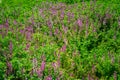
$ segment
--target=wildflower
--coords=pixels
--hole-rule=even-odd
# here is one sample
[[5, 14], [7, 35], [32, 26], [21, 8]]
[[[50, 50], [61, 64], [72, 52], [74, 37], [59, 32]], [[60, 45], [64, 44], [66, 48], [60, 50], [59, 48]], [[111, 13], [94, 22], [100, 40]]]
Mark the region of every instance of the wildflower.
[[62, 26], [62, 27], [65, 33], [67, 33], [68, 28], [63, 25]]
[[30, 46], [29, 42], [28, 44], [27, 42], [25, 50], [28, 50]]
[[49, 35], [52, 36], [52, 31], [51, 32], [50, 30]]
[[66, 45], [63, 45], [61, 49], [61, 50], [63, 53], [66, 49]]
[[117, 73], [118, 72], [114, 71], [114, 80], [117, 80]]
[[86, 22], [86, 27], [88, 27], [89, 22], [87, 17]]
[[38, 76], [38, 77], [42, 77], [43, 74], [40, 68], [36, 71], [36, 72]]
[[48, 80], [52, 80], [52, 78], [53, 77], [49, 76], [45, 79]]
[[39, 9], [39, 13], [42, 18], [46, 17], [45, 16], [43, 12], [43, 9]]
[[69, 19], [74, 18], [74, 13], [70, 12], [68, 12], [67, 15]]
[[37, 63], [37, 59], [35, 58], [31, 61], [33, 61], [33, 73], [37, 72], [36, 71], [36, 69], [38, 64]]
[[5, 26], [7, 29], [9, 27], [9, 23], [7, 19], [6, 21]]
[[60, 76], [59, 78], [58, 76], [56, 80], [60, 80]]
[[6, 33], [8, 33], [9, 25], [9, 23], [7, 19], [6, 21], [5, 26], [6, 29]]
[[3, 27], [3, 25], [0, 25], [0, 31]]
[[92, 67], [92, 71], [94, 74], [95, 70], [95, 65], [93, 63]]
[[17, 21], [15, 19], [13, 23], [15, 24], [13, 25], [17, 25]]
[[62, 32], [60, 32], [60, 37], [62, 37]]
[[52, 15], [56, 15], [57, 13], [57, 12], [55, 9], [51, 10], [52, 14]]
[[24, 34], [24, 30], [21, 29], [20, 32], [22, 34]]
[[31, 27], [27, 27], [26, 30], [27, 31], [31, 32], [32, 33], [33, 32], [33, 28], [30, 26]]
[[50, 20], [49, 21], [48, 19], [47, 24], [50, 29], [52, 28], [52, 24]]
[[81, 27], [82, 27], [82, 22], [79, 18], [77, 21], [78, 26]]
[[9, 46], [10, 53], [12, 53], [13, 45], [11, 40]]
[[44, 71], [45, 67], [45, 61], [42, 61], [41, 66], [40, 70], [41, 68], [41, 71]]
[[58, 27], [57, 29], [56, 27], [54, 34], [57, 35], [59, 31]]
[[27, 40], [31, 40], [31, 32], [26, 31], [26, 38]]
[[42, 14], [43, 13], [43, 9], [39, 9], [40, 14]]
[[52, 65], [54, 69], [55, 72], [59, 67], [60, 67], [58, 62], [53, 62]]
[[60, 16], [62, 20], [64, 17], [64, 10], [63, 12], [62, 10]]
[[36, 24], [34, 22], [34, 18], [31, 18], [32, 25]]
[[91, 80], [90, 74], [88, 72], [88, 80]]
[[7, 64], [7, 68], [6, 73], [8, 76], [12, 71], [12, 64], [11, 63], [7, 61], [6, 66]]

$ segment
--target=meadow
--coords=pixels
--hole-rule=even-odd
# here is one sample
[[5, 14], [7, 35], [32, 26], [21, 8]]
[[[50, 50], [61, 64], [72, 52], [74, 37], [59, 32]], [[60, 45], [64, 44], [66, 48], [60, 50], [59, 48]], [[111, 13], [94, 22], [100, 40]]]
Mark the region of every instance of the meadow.
[[4, 0], [0, 0], [0, 80], [120, 80], [120, 4], [119, 0]]

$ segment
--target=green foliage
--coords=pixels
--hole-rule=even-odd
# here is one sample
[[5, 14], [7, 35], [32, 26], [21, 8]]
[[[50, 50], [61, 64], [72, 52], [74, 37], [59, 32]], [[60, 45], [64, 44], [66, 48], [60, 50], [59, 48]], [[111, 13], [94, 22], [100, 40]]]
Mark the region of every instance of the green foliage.
[[120, 79], [120, 40], [120, 21], [119, 17], [120, 11], [119, 5], [119, 0], [104, 0], [96, 1], [84, 0], [84, 2], [81, 0], [23, 0], [2, 0], [0, 4], [0, 10], [1, 8], [0, 17], [0, 80], [5, 80], [3, 79], [12, 80], [26, 80], [24, 79], [33, 80], [46, 80], [49, 78], [53, 78], [49, 80], [56, 80], [56, 79], [65, 80], [86, 79], [84, 80], [90, 79], [111, 80], [115, 79], [116, 80]]

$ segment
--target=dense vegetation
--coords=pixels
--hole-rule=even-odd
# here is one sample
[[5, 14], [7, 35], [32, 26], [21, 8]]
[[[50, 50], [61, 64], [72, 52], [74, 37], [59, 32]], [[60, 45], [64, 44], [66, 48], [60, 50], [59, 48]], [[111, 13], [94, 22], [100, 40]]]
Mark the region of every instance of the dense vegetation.
[[0, 80], [120, 80], [120, 9], [120, 5], [119, 0], [93, 0], [95, 1], [87, 0], [53, 0], [49, 1], [37, 0], [1, 0], [0, 3]]

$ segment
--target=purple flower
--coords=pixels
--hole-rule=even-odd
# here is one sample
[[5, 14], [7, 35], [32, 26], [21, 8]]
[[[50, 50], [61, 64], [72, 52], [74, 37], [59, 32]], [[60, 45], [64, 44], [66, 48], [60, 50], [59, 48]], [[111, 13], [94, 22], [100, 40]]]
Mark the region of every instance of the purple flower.
[[62, 10], [60, 16], [62, 20], [64, 17], [64, 10], [63, 12]]
[[20, 33], [23, 34], [24, 34], [24, 30], [20, 30]]
[[40, 70], [41, 68], [41, 71], [44, 71], [45, 67], [45, 61], [42, 61], [41, 66]]
[[51, 11], [53, 15], [56, 15], [57, 13], [58, 12], [54, 9], [51, 10]]
[[28, 44], [27, 42], [25, 50], [28, 50], [30, 46], [29, 42]]
[[13, 45], [11, 40], [9, 46], [10, 53], [12, 53]]
[[88, 17], [86, 20], [86, 27], [88, 27], [89, 23]]
[[78, 26], [81, 27], [82, 27], [83, 24], [81, 20], [79, 18], [77, 21]]
[[61, 49], [61, 50], [63, 53], [66, 49], [66, 45], [63, 45]]
[[51, 32], [50, 30], [49, 35], [52, 36], [52, 31]]
[[71, 15], [70, 11], [69, 13], [68, 11], [67, 16], [70, 17]]
[[42, 14], [43, 13], [43, 9], [39, 9], [40, 14]]
[[26, 31], [26, 38], [27, 40], [31, 40], [31, 32]]
[[68, 28], [63, 25], [62, 26], [62, 27], [65, 33], [67, 33]]
[[60, 80], [60, 76], [59, 78], [58, 76], [56, 80]]
[[0, 25], [0, 31], [3, 27], [3, 25]]
[[57, 35], [59, 31], [58, 27], [57, 29], [56, 27], [54, 34]]
[[88, 72], [88, 80], [91, 80], [90, 74]]
[[36, 72], [38, 76], [38, 77], [42, 77], [43, 74], [40, 68], [36, 71]]
[[34, 22], [34, 18], [31, 18], [32, 25], [36, 24]]
[[58, 62], [53, 62], [52, 65], [54, 69], [55, 73], [56, 71], [59, 67], [60, 67]]
[[8, 33], [9, 25], [9, 23], [7, 19], [6, 21], [5, 26], [6, 29], [6, 33]]
[[17, 25], [17, 21], [15, 19], [13, 23], [15, 24], [13, 25]]
[[53, 77], [49, 76], [45, 79], [48, 80], [52, 80], [52, 78]]
[[7, 68], [6, 73], [8, 76], [12, 71], [12, 64], [11, 63], [7, 61], [6, 66], [7, 64]]
[[27, 27], [26, 30], [27, 31], [31, 32], [32, 33], [33, 32], [33, 28], [30, 26], [31, 27]]
[[6, 21], [5, 26], [7, 29], [9, 27], [9, 23], [7, 19]]
[[67, 13], [68, 18], [74, 18], [74, 13], [70, 12]]
[[114, 80], [117, 80], [117, 73], [118, 72], [114, 71]]
[[43, 19], [45, 16], [43, 12], [45, 10], [41, 9], [40, 8], [39, 12], [40, 15]]
[[49, 21], [48, 19], [47, 24], [50, 29], [52, 29], [52, 24], [50, 20]]
[[37, 63], [37, 59], [35, 58], [31, 61], [33, 61], [33, 73], [37, 72], [36, 71], [36, 69], [38, 64]]

